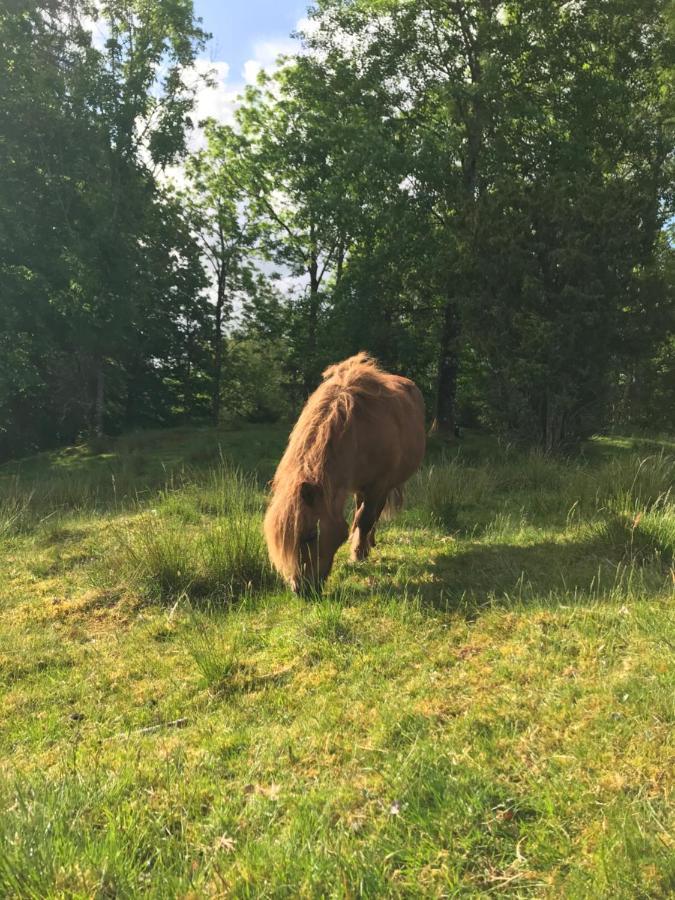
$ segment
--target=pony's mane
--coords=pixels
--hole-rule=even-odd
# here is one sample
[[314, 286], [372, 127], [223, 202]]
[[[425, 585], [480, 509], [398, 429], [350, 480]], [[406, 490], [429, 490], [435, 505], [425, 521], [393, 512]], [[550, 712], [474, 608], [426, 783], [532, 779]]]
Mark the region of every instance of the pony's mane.
[[296, 572], [298, 563], [298, 547], [303, 520], [302, 484], [307, 483], [319, 487], [329, 503], [332, 493], [330, 456], [332, 443], [346, 431], [353, 418], [357, 400], [378, 396], [385, 375], [374, 360], [364, 351], [324, 370], [322, 383], [309, 398], [289, 437], [288, 444], [272, 482], [272, 497], [265, 519], [265, 532], [272, 562], [279, 571], [290, 577]]

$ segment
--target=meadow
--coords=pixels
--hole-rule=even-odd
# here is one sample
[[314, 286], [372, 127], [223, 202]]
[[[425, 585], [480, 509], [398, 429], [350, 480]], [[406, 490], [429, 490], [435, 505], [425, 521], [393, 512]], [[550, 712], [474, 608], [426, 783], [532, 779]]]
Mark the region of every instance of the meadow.
[[300, 600], [283, 587], [269, 569], [260, 530], [266, 486], [286, 441], [285, 427], [249, 426], [237, 430], [190, 429], [132, 434], [0, 466], [0, 895], [4, 897], [465, 897], [666, 898], [675, 894], [675, 494], [675, 443], [665, 439], [595, 439], [573, 460], [546, 458], [470, 433], [455, 448], [431, 445], [425, 467], [408, 487], [405, 510], [383, 526], [372, 559], [355, 568], [342, 548], [324, 596]]

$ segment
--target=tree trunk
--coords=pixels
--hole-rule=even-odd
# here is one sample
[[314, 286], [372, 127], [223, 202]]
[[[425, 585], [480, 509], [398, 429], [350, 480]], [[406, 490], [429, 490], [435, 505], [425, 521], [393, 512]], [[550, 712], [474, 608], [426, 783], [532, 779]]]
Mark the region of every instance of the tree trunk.
[[440, 341], [439, 354], [436, 411], [434, 429], [444, 440], [454, 440], [456, 433], [456, 400], [457, 380], [459, 371], [460, 325], [459, 315], [455, 298], [448, 298], [445, 305], [443, 324]]
[[137, 387], [136, 373], [131, 368], [127, 373], [126, 393], [125, 404], [125, 423], [133, 423], [135, 420], [135, 409], [138, 392]]
[[183, 379], [183, 418], [188, 423], [191, 419], [194, 401], [192, 387], [192, 360], [194, 340], [193, 339], [193, 328], [188, 326], [186, 338], [186, 342], [185, 363]]
[[337, 287], [340, 283], [342, 278], [345, 256], [345, 241], [341, 238], [338, 246], [336, 262], [336, 278], [335, 283]]
[[547, 389], [544, 398], [544, 408], [543, 427], [541, 436], [543, 449], [546, 454], [559, 452], [562, 449], [565, 437], [565, 412], [557, 398], [550, 396]]
[[105, 375], [102, 361], [99, 361], [96, 372], [96, 379], [93, 423], [95, 436], [100, 439], [104, 434], [105, 395]]
[[222, 330], [225, 299], [225, 286], [223, 273], [219, 273], [218, 279], [217, 296], [215, 312], [214, 339], [214, 379], [212, 399], [212, 416], [215, 426], [219, 423], [221, 408], [222, 374], [223, 362], [223, 339]]
[[320, 298], [319, 292], [320, 284], [318, 273], [318, 259], [313, 255], [309, 267], [310, 287], [308, 317], [307, 344], [307, 351], [304, 369], [304, 387], [306, 395], [312, 392], [316, 386], [315, 382], [316, 378], [317, 337], [318, 329], [318, 321]]
[[[484, 133], [482, 101], [476, 89], [467, 96], [463, 88], [455, 98], [460, 116], [464, 122], [466, 137], [466, 152], [462, 161], [464, 197], [459, 222], [460, 234], [465, 245], [459, 271], [455, 271], [456, 284], [471, 285], [471, 269], [476, 255], [475, 240], [477, 220], [477, 201], [480, 190], [480, 165]], [[457, 435], [456, 396], [459, 364], [461, 326], [460, 313], [456, 295], [451, 295], [450, 289], [447, 293], [439, 350], [438, 385], [434, 429], [444, 440], [453, 440]], [[457, 7], [463, 41], [463, 47], [472, 85], [475, 89], [482, 81], [481, 59], [471, 24], [467, 18], [464, 6], [460, 3]], [[450, 205], [454, 205], [453, 196], [449, 196]]]

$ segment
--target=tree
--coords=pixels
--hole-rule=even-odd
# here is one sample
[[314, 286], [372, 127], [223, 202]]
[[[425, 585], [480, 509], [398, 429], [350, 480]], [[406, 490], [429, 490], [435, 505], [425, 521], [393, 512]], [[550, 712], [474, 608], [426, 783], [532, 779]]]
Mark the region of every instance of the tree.
[[128, 323], [136, 316], [135, 301], [143, 289], [136, 278], [142, 270], [144, 212], [155, 199], [156, 186], [151, 165], [163, 166], [175, 160], [185, 149], [185, 132], [193, 100], [192, 92], [186, 85], [183, 72], [191, 65], [205, 36], [194, 22], [192, 0], [168, 0], [158, 3], [147, 0], [106, 0], [95, 8], [109, 35], [101, 59], [95, 99], [99, 115], [95, 118], [102, 138], [98, 190], [91, 194], [93, 219], [89, 233], [90, 245], [82, 256], [98, 265], [93, 277], [99, 287], [91, 299], [93, 315], [89, 317], [88, 341], [95, 368], [96, 397], [93, 427], [98, 434], [103, 431], [105, 362], [125, 354], [129, 333]]
[[[197, 249], [158, 182], [155, 170], [182, 152], [192, 97], [183, 82], [183, 72], [190, 63], [203, 34], [193, 24], [191, 2], [84, 3], [47, 0], [31, 4], [18, 0], [0, 12], [0, 159], [4, 175], [0, 189], [0, 313], [4, 342], [12, 349], [13, 365], [3, 367], [0, 407], [0, 453], [72, 439], [88, 428], [95, 433], [122, 420], [137, 382], [151, 372], [159, 376], [163, 355], [187, 318], [200, 318], [203, 280]], [[92, 11], [101, 16], [109, 35], [104, 51], [94, 48], [83, 18]]]
[[250, 208], [243, 186], [245, 180], [240, 162], [240, 141], [232, 129], [226, 126], [218, 126], [213, 121], [205, 125], [206, 148], [191, 155], [186, 164], [187, 187], [182, 193], [182, 200], [187, 207], [203, 255], [212, 273], [215, 292], [213, 304], [212, 350], [213, 362], [213, 380], [211, 414], [215, 424], [220, 420], [222, 393], [224, 328], [232, 313], [235, 301], [239, 300], [253, 282], [252, 252], [257, 240], [257, 232], [250, 219]]
[[[426, 273], [427, 292], [440, 304], [436, 417], [441, 432], [452, 433], [459, 366], [468, 348], [484, 358], [478, 369], [489, 374], [488, 406], [493, 423], [554, 449], [601, 419], [602, 402], [618, 351], [622, 322], [635, 294], [637, 272], [649, 263], [663, 217], [668, 149], [659, 74], [667, 48], [661, 2], [560, 4], [552, 2], [477, 0], [428, 0], [337, 3], [322, 1], [310, 43], [331, 84], [341, 85], [345, 71], [351, 70], [362, 83], [380, 84], [381, 120], [395, 122], [398, 142], [407, 164], [399, 186], [430, 212], [418, 225], [436, 249], [435, 263]], [[514, 401], [504, 407], [505, 393], [515, 381]], [[607, 211], [616, 216], [608, 230]]]
[[281, 69], [271, 81], [262, 75], [258, 86], [249, 88], [238, 114], [244, 163], [240, 177], [250, 210], [260, 229], [261, 244], [270, 260], [294, 277], [306, 279], [306, 292], [300, 304], [298, 347], [298, 360], [306, 393], [314, 388], [320, 369], [318, 350], [319, 326], [325, 282], [333, 270], [339, 275], [350, 241], [345, 210], [350, 199], [350, 185], [335, 173], [331, 135], [334, 124], [330, 124], [315, 93], [315, 105], [308, 101], [308, 95], [318, 89], [316, 80], [310, 83], [303, 62], [299, 59], [295, 64]]

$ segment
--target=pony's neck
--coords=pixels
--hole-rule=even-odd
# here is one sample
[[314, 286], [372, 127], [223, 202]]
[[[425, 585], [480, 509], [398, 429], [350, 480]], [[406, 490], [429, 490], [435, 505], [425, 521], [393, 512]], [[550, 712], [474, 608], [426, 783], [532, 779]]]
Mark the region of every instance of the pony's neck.
[[343, 485], [340, 488], [334, 489], [330, 498], [327, 503], [327, 507], [332, 517], [336, 519], [344, 516], [344, 509], [348, 495], [348, 491]]
[[332, 515], [341, 515], [348, 495], [348, 474], [345, 470], [346, 455], [343, 451], [342, 445], [345, 439], [345, 434], [337, 435], [333, 433], [325, 445], [321, 466], [322, 475], [321, 480], [321, 485], [327, 510]]

